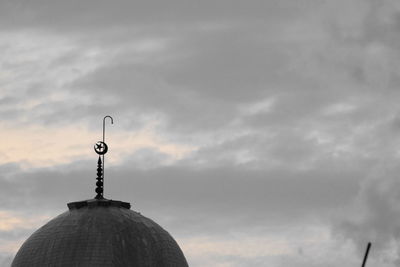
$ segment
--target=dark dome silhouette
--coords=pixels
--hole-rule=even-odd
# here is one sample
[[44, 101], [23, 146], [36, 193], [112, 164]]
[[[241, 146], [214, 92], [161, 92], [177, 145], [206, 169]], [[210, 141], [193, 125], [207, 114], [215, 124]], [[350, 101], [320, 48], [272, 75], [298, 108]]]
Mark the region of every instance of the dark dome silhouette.
[[108, 147], [104, 141], [105, 137], [105, 121], [108, 117], [113, 125], [113, 118], [107, 115], [103, 119], [103, 141], [98, 141], [93, 148], [99, 156], [97, 164], [96, 195], [94, 199], [69, 203], [68, 205], [69, 211], [63, 213], [40, 228], [28, 238], [18, 251], [11, 265], [13, 267], [187, 267], [188, 265], [182, 252], [175, 240], [166, 231], [153, 221], [130, 209], [130, 204], [126, 202], [105, 199], [103, 195], [104, 189], [104, 154], [108, 152]]
[[85, 201], [68, 203], [69, 210], [50, 221], [31, 235], [21, 247], [14, 259], [11, 267], [57, 267], [68, 266], [101, 267], [105, 266], [126, 267], [132, 266], [139, 267], [152, 266], [169, 267], [189, 266], [180, 248], [170, 234], [153, 221], [130, 209], [129, 203], [104, 199], [93, 199]]

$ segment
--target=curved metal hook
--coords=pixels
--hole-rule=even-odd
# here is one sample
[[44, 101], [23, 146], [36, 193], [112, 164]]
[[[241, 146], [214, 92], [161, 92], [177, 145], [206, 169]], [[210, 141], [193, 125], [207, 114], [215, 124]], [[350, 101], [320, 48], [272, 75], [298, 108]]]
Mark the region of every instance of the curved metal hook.
[[111, 122], [112, 125], [113, 123], [113, 118], [110, 116], [108, 115], [104, 117], [103, 120], [103, 144], [105, 141], [105, 122], [106, 118], [110, 118]]
[[[97, 195], [96, 198], [101, 198], [102, 200], [104, 193], [104, 186], [105, 168], [105, 163], [104, 154], [106, 153], [104, 153], [101, 155], [103, 160], [102, 159], [102, 163], [99, 157], [99, 164], [103, 165], [102, 166], [102, 173], [100, 174], [102, 179], [101, 180], [102, 184], [101, 187], [101, 191], [99, 188], [99, 192], [95, 191], [98, 193], [98, 197]], [[105, 122], [106, 118], [110, 118], [111, 122], [112, 125], [113, 123], [113, 118], [110, 116], [108, 115], [103, 118], [103, 144], [104, 144], [106, 148], [107, 146], [105, 143]]]

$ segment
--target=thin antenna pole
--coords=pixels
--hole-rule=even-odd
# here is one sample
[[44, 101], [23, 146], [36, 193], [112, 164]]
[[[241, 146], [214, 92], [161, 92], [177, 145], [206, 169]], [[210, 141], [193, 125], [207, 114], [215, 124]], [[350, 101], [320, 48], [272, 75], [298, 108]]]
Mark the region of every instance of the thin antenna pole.
[[[103, 138], [102, 140], [104, 144], [105, 142], [105, 122], [106, 118], [110, 118], [111, 122], [112, 125], [113, 123], [113, 118], [110, 116], [108, 115], [103, 118]], [[104, 180], [105, 175], [104, 177], [105, 169], [105, 164], [104, 153], [102, 156], [103, 175], [103, 191], [104, 189], [104, 181], [105, 179]], [[104, 196], [104, 193], [103, 194]]]
[[371, 245], [371, 242], [369, 242], [367, 246], [366, 252], [364, 258], [362, 265], [362, 267], [366, 267], [365, 266], [368, 256]]
[[113, 123], [113, 118], [110, 116], [108, 115], [104, 117], [103, 120], [103, 138], [102, 140], [104, 144], [105, 140], [105, 122], [106, 118], [110, 118], [111, 122], [112, 125]]

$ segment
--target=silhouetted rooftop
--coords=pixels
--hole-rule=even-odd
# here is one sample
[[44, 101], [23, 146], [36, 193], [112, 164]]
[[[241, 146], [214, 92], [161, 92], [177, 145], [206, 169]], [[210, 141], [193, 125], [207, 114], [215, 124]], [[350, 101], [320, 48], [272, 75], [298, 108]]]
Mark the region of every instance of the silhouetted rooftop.
[[69, 210], [56, 217], [35, 232], [21, 247], [14, 259], [12, 267], [76, 266], [95, 267], [111, 266], [120, 267], [138, 266], [143, 267], [148, 266], [173, 267], [188, 266], [185, 258], [180, 248], [170, 234], [153, 221], [130, 209], [130, 203], [104, 199], [92, 199], [92, 200], [68, 203]]

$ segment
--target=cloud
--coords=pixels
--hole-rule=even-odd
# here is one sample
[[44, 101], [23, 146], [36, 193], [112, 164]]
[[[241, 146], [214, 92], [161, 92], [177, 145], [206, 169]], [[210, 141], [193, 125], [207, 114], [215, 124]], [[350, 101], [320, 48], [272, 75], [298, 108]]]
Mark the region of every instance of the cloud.
[[[219, 253], [208, 253], [207, 259], [212, 262], [226, 264], [234, 262], [262, 266], [261, 261], [267, 260], [280, 263], [281, 259], [274, 259], [273, 250], [267, 249], [262, 253], [257, 250], [252, 252], [251, 246], [246, 245], [255, 242], [264, 244], [271, 248], [282, 242], [282, 246], [290, 246], [290, 250], [281, 254], [288, 258], [298, 246], [291, 244], [295, 239], [298, 245], [310, 238], [307, 234], [300, 234], [306, 227], [313, 232], [321, 222], [321, 217], [326, 217], [322, 224], [329, 220], [331, 212], [349, 202], [358, 189], [358, 181], [352, 177], [361, 175], [348, 172], [347, 176], [320, 171], [297, 172], [256, 170], [230, 167], [205, 169], [195, 169], [177, 165], [144, 169], [136, 165], [141, 159], [141, 152], [147, 157], [149, 151], [139, 151], [137, 157], [127, 157], [128, 161], [119, 166], [109, 166], [106, 171], [106, 197], [132, 202], [133, 209], [155, 220], [173, 234], [188, 254], [194, 266], [205, 263], [194, 254], [194, 246], [204, 246], [205, 251], [215, 247]], [[53, 217], [65, 210], [67, 202], [91, 198], [94, 194], [95, 161], [86, 160], [69, 164], [37, 169], [25, 170], [10, 166], [3, 166], [1, 188], [7, 188], [2, 195], [1, 201], [4, 209], [13, 209], [15, 214], [37, 221], [43, 221], [43, 216]], [[7, 244], [7, 251], [12, 251], [34, 230], [31, 223], [21, 226], [23, 230], [26, 226], [28, 231], [8, 230], [0, 234], [3, 239], [15, 240], [13, 244]], [[285, 241], [281, 233], [285, 233], [293, 239]], [[238, 254], [236, 246], [243, 246], [244, 252]], [[291, 236], [291, 229], [298, 227], [299, 231]], [[275, 237], [266, 238], [276, 231]], [[324, 226], [324, 234], [330, 231]], [[322, 236], [317, 234], [315, 242]], [[233, 235], [231, 240], [224, 239]]]
[[400, 262], [398, 249], [399, 245], [399, 218], [398, 220], [399, 209], [397, 204], [399, 200], [398, 190], [399, 186], [397, 176], [399, 169], [391, 164], [386, 164], [377, 169], [364, 181], [362, 189], [353, 205], [349, 207], [341, 220], [337, 221], [335, 232], [339, 235], [352, 240], [357, 244], [359, 250], [364, 250], [367, 243], [371, 241], [375, 257], [380, 257], [387, 261], [397, 264]]
[[[144, 169], [140, 167], [125, 167], [137, 165], [135, 161], [130, 161], [121, 166], [109, 166], [106, 171], [106, 197], [132, 202], [133, 208], [161, 221], [166, 220], [166, 224], [187, 233], [201, 231], [222, 233], [232, 230], [241, 231], [249, 226], [262, 229], [264, 224], [289, 223], [294, 219], [307, 221], [325, 217], [329, 221], [329, 213], [350, 201], [357, 191], [360, 174], [353, 171], [333, 173], [321, 170], [300, 172], [253, 170], [232, 167], [228, 168], [195, 169], [186, 167], [173, 166]], [[5, 209], [14, 209], [19, 212], [28, 211], [39, 214], [46, 210], [59, 212], [65, 209], [66, 202], [75, 201], [92, 197], [94, 188], [96, 161], [92, 160], [73, 163], [56, 167], [4, 174], [1, 183], [3, 188], [8, 188], [1, 197]], [[177, 225], [185, 226], [180, 229]]]
[[[6, 218], [10, 222], [23, 215], [34, 220], [34, 216], [55, 215], [66, 209], [65, 203], [92, 197], [96, 160], [87, 148], [100, 136], [102, 115], [111, 114], [117, 123], [106, 134], [113, 153], [107, 154], [106, 195], [132, 202], [134, 208], [153, 218], [187, 243], [191, 254], [197, 249], [196, 242], [206, 250], [212, 248], [205, 260], [193, 255], [194, 265], [227, 265], [256, 266], [268, 261], [274, 266], [333, 266], [357, 265], [368, 236], [379, 255], [370, 261], [377, 266], [391, 266], [395, 258], [389, 254], [398, 251], [396, 174], [379, 171], [369, 175], [383, 161], [398, 162], [398, 89], [399, 77], [398, 16], [400, 8], [396, 1], [245, 1], [158, 2], [160, 1], [41, 1], [0, 1], [0, 18], [0, 92], [1, 138], [4, 142], [0, 151], [0, 199], [4, 212], [14, 210], [18, 213]], [[300, 244], [292, 245], [287, 253], [275, 257], [263, 252], [236, 255], [235, 245], [248, 252], [259, 235], [267, 236], [277, 224], [288, 228], [275, 230], [283, 235], [298, 227], [323, 228], [324, 239], [315, 238], [322, 250], [313, 250]], [[5, 229], [0, 235], [3, 240], [19, 240], [28, 230], [14, 231]], [[346, 236], [351, 242], [328, 235], [332, 225], [336, 234]], [[297, 232], [291, 241], [308, 239]], [[233, 233], [246, 235], [231, 240], [226, 237]], [[276, 242], [266, 238], [260, 243], [266, 246]], [[357, 244], [359, 251], [353, 251], [352, 241]], [[331, 254], [334, 261], [326, 262]]]
[[[307, 11], [309, 1], [302, 1], [299, 3], [295, 3], [275, 1], [268, 2], [258, 1], [252, 1], [246, 5], [240, 1], [222, 1], [216, 3], [212, 1], [204, 1], [193, 3], [185, 3], [181, 1], [172, 1], [168, 4], [155, 1], [139, 2], [141, 1], [118, 1], [112, 4], [107, 1], [94, 1], [65, 3], [62, 1], [51, 1], [43, 0], [34, 4], [29, 2], [19, 1], [6, 1], [2, 2], [2, 15], [7, 27], [28, 27], [32, 25], [36, 27], [79, 30], [98, 30], [107, 27], [113, 28], [117, 25], [134, 25], [140, 23], [144, 23], [152, 25], [161, 23], [180, 24], [186, 22], [206, 21], [230, 19], [234, 18], [241, 21], [248, 19], [270, 18], [274, 20], [281, 18], [281, 15], [296, 15], [297, 11]], [[15, 14], [19, 14], [18, 18]]]
[[14, 257], [13, 257], [12, 253], [11, 255], [9, 254], [2, 254], [0, 257], [0, 266], [3, 267], [7, 267], [11, 266], [12, 261]]
[[[124, 118], [126, 127], [134, 127], [142, 123], [140, 118], [147, 120], [156, 117], [167, 127], [163, 132], [177, 134], [182, 132], [211, 131], [227, 127], [240, 116], [238, 108], [249, 103], [257, 102], [261, 98], [276, 98], [276, 104], [270, 114], [259, 114], [258, 119], [247, 118], [252, 127], [274, 123], [285, 124], [311, 116], [327, 106], [346, 101], [364, 88], [356, 78], [364, 80], [372, 86], [393, 78], [393, 74], [381, 76], [394, 64], [380, 59], [392, 57], [395, 51], [383, 44], [343, 41], [335, 33], [330, 24], [340, 24], [339, 31], [345, 31], [352, 25], [358, 25], [352, 30], [364, 34], [365, 20], [369, 19], [368, 4], [357, 1], [349, 5], [349, 14], [343, 14], [336, 4], [317, 4], [309, 0], [294, 4], [283, 2], [262, 3], [255, 1], [245, 6], [238, 2], [231, 3], [224, 13], [221, 3], [213, 5], [214, 9], [209, 9], [209, 2], [190, 6], [174, 3], [156, 8], [150, 3], [121, 2], [111, 5], [107, 2], [81, 3], [72, 8], [68, 3], [44, 1], [34, 6], [24, 2], [5, 2], [5, 9], [9, 15], [18, 10], [30, 11], [21, 13], [22, 22], [38, 28], [54, 28], [61, 31], [82, 33], [88, 31], [81, 19], [99, 30], [92, 33], [103, 36], [87, 38], [73, 35], [66, 37], [51, 30], [37, 31], [20, 28], [20, 35], [5, 35], [9, 41], [10, 62], [19, 56], [26, 60], [14, 66], [13, 73], [21, 72], [41, 78], [36, 81], [31, 78], [21, 85], [24, 91], [33, 84], [42, 89], [41, 97], [32, 100], [33, 89], [29, 91], [29, 101], [19, 98], [20, 108], [8, 108], [3, 111], [5, 115], [16, 116], [25, 120], [49, 124], [71, 123], [75, 121], [90, 121], [101, 112], [112, 113]], [[319, 23], [322, 17], [309, 10], [320, 10], [324, 14], [332, 9], [337, 11], [327, 17], [328, 23]], [[155, 11], [158, 19], [151, 23], [142, 14], [152, 17]], [[363, 10], [353, 20], [349, 15], [356, 9]], [[16, 44], [24, 43], [23, 49], [10, 49]], [[186, 20], [184, 26], [174, 24], [180, 19]], [[135, 31], [130, 28], [131, 23], [142, 30]], [[14, 92], [17, 85], [13, 84], [9, 91]], [[50, 93], [56, 96], [43, 99]], [[159, 23], [168, 16], [167, 23]], [[374, 98], [376, 93], [370, 93], [369, 97]], [[56, 97], [61, 91], [61, 101]], [[146, 27], [137, 22], [142, 20]]]

